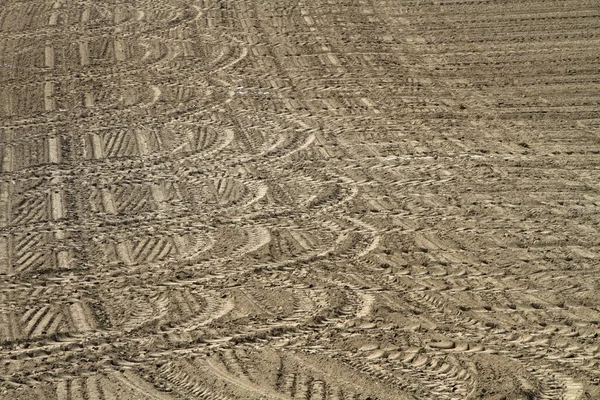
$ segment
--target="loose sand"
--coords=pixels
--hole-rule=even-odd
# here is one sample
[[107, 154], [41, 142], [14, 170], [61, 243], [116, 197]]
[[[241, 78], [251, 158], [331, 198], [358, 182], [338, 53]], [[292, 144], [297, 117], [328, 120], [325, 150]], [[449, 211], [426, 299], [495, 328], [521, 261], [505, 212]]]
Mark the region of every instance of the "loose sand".
[[598, 0], [505, 0], [501, 1], [197, 0], [1, 0], [0, 7], [0, 398], [4, 400], [267, 399], [600, 399], [600, 8]]

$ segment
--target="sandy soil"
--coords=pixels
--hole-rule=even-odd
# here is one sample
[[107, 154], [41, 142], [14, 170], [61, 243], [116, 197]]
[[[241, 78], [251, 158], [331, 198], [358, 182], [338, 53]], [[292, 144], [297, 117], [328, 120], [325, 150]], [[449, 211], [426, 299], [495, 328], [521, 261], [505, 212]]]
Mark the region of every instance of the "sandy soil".
[[8, 400], [211, 399], [600, 399], [600, 7], [597, 0], [408, 1], [288, 0], [2, 0], [0, 8], [0, 398]]

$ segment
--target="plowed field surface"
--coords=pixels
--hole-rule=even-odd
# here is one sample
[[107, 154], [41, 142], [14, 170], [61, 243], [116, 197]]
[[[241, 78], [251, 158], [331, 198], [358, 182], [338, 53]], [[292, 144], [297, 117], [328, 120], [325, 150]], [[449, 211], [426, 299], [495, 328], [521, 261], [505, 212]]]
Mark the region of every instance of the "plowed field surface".
[[600, 399], [600, 3], [596, 0], [405, 0], [0, 0], [0, 400], [270, 399], [335, 400], [396, 399]]

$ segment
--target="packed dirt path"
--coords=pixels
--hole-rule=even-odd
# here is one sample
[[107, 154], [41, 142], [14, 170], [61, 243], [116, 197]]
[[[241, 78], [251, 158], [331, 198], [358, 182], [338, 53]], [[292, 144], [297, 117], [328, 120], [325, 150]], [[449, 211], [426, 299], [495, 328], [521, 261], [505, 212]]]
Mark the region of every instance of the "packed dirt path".
[[407, 1], [294, 0], [1, 0], [0, 11], [0, 400], [212, 399], [600, 399], [600, 5], [597, 0]]

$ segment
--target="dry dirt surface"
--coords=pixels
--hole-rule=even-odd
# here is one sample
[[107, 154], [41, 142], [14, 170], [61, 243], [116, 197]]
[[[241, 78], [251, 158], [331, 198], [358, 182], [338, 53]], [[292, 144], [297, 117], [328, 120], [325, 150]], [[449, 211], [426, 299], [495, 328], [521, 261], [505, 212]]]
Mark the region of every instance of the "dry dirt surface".
[[406, 1], [362, 0], [0, 0], [0, 400], [272, 399], [335, 400], [397, 399], [600, 399], [600, 3], [596, 0]]

